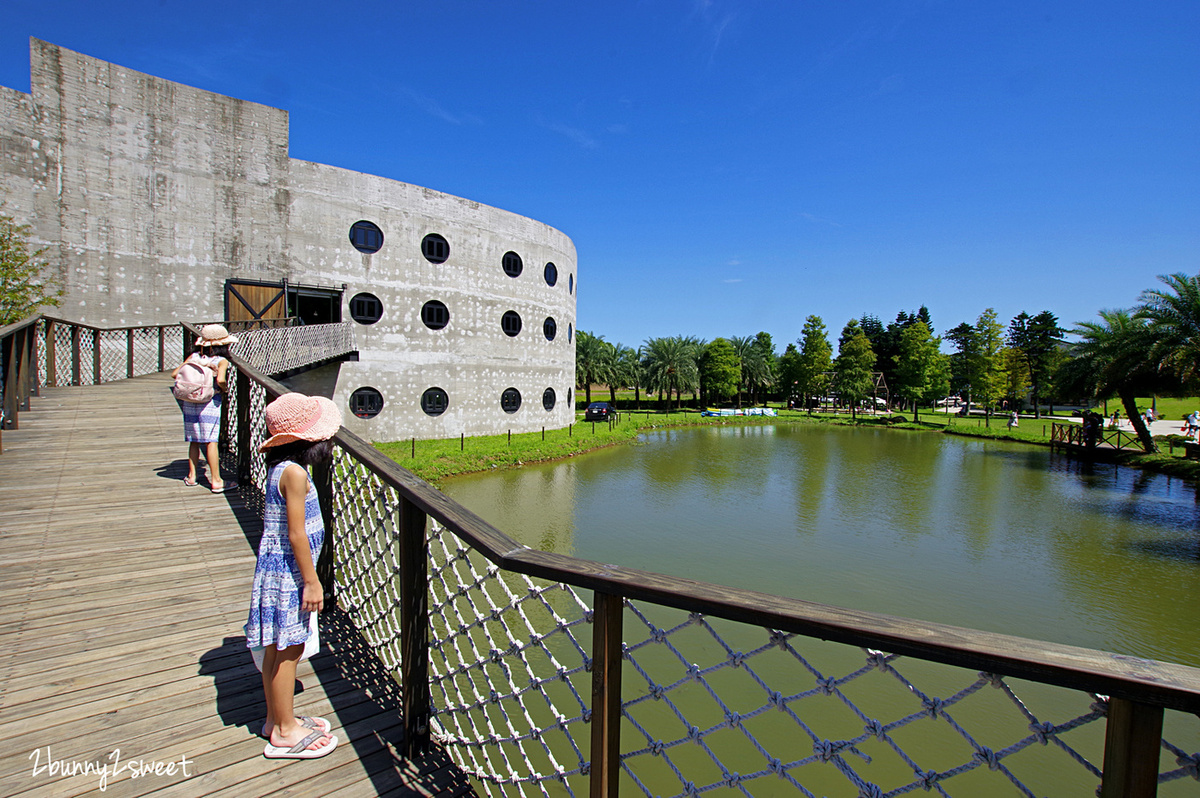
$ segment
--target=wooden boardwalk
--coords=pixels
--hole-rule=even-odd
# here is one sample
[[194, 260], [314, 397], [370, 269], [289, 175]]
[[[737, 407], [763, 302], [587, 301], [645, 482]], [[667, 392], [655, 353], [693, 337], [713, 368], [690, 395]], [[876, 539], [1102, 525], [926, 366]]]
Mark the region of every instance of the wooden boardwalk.
[[440, 752], [409, 762], [397, 755], [402, 731], [395, 685], [362, 650], [358, 637], [336, 611], [322, 615], [322, 654], [300, 667], [296, 711], [330, 718], [340, 747], [324, 759], [294, 762], [264, 759], [258, 731], [265, 713], [260, 680], [242, 636], [260, 522], [233, 493], [221, 495], [183, 484], [187, 448], [167, 375], [159, 374], [91, 387], [46, 389], [20, 417], [20, 429], [4, 432], [0, 469], [0, 713], [4, 742], [0, 754], [0, 796], [122, 796], [411, 795], [471, 795], [470, 785]]

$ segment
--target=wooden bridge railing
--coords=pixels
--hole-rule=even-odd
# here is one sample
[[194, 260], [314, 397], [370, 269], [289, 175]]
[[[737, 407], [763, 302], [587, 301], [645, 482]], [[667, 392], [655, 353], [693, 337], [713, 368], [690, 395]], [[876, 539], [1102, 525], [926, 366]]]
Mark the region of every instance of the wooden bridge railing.
[[[679, 782], [669, 791], [687, 796], [723, 786], [742, 791], [757, 778], [782, 779], [804, 794], [809, 764], [827, 763], [866, 795], [884, 795], [884, 789], [858, 776], [845, 755], [877, 738], [896, 748], [896, 729], [916, 717], [942, 720], [966, 737], [974, 753], [959, 767], [925, 771], [909, 760], [911, 782], [886, 794], [931, 788], [981, 766], [1015, 779], [1004, 758], [1036, 742], [1053, 742], [1085, 766], [1080, 778], [1097, 778], [1103, 798], [1155, 796], [1158, 782], [1200, 775], [1200, 759], [1162, 739], [1164, 710], [1200, 714], [1200, 670], [1180, 665], [853, 610], [714, 585], [530, 549], [512, 539], [343, 428], [337, 435], [334, 464], [313, 474], [330, 533], [317, 567], [335, 599], [400, 685], [407, 756], [415, 756], [435, 741], [491, 792], [519, 795], [557, 785], [568, 792], [615, 797], [623, 773], [628, 789], [654, 794], [644, 781], [653, 767]], [[769, 649], [806, 663], [800, 647], [823, 641], [864, 649], [866, 666], [844, 677], [817, 676], [814, 689], [793, 694], [794, 680], [813, 680], [811, 664], [801, 668], [785, 689], [766, 690], [766, 705], [746, 714], [727, 708], [724, 722], [710, 727], [681, 718], [682, 737], [657, 737], [639, 714], [644, 707], [667, 706], [681, 714], [672, 691], [699, 684], [720, 701], [719, 672], [743, 672]], [[866, 735], [846, 740], [819, 740], [796, 714], [813, 693], [849, 700], [844, 687], [862, 672], [879, 670], [901, 680], [904, 700], [920, 700], [921, 711], [888, 723], [868, 719]], [[266, 473], [256, 446], [266, 437], [264, 407], [287, 388], [263, 375], [235, 353], [227, 422], [227, 452], [248, 495], [260, 501]], [[1001, 688], [1017, 705], [1031, 734], [1001, 751], [984, 747], [948, 716], [956, 701], [987, 684]], [[1085, 693], [1092, 711], [1067, 723], [1041, 722], [1012, 693], [1011, 678]], [[678, 659], [679, 676], [656, 681], [647, 674], [645, 651], [666, 645], [674, 654], [683, 629], [700, 630], [720, 656], [709, 668]], [[959, 670], [976, 684], [945, 699], [929, 696], [895, 670], [898, 656]], [[772, 718], [797, 719], [785, 754], [768, 753], [748, 729], [769, 709]], [[1092, 764], [1063, 741], [1076, 727], [1104, 720], [1102, 767]], [[765, 757], [763, 765], [719, 760], [720, 733], [749, 737]], [[763, 638], [764, 645], [742, 652], [719, 635]], [[1159, 774], [1161, 751], [1175, 754], [1180, 769]], [[684, 754], [697, 746], [707, 755], [700, 771]], [[656, 622], [659, 613], [683, 613], [677, 626]], [[638, 680], [634, 688], [623, 687], [623, 676]], [[636, 740], [622, 746], [622, 728]]]
[[183, 355], [182, 328], [177, 324], [103, 328], [39, 314], [0, 329], [0, 415], [0, 429], [18, 429], [19, 413], [29, 408], [29, 399], [37, 393], [39, 386], [88, 385], [162, 371], [169, 363], [174, 366]]
[[[1087, 447], [1089, 443], [1083, 429], [1082, 424], [1070, 422], [1052, 422], [1051, 429], [1051, 446], [1064, 446]], [[1138, 437], [1135, 433], [1123, 431], [1119, 428], [1105, 427], [1100, 430], [1092, 445], [1106, 447], [1119, 450], [1127, 448], [1141, 450], [1142, 446]]]

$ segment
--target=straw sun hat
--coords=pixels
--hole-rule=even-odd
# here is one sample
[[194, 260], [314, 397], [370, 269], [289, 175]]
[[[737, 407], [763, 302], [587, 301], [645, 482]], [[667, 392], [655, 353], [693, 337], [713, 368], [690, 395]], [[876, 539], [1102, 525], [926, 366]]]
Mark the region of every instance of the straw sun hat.
[[211, 324], [205, 326], [201, 329], [200, 336], [195, 343], [196, 346], [206, 346], [231, 345], [237, 342], [238, 338], [229, 334], [228, 330], [223, 325], [217, 324]]
[[270, 437], [258, 447], [261, 452], [269, 448], [297, 441], [317, 442], [330, 438], [338, 431], [342, 422], [342, 413], [332, 401], [324, 397], [310, 396], [299, 393], [289, 393], [281, 396], [267, 405], [265, 412], [267, 428]]

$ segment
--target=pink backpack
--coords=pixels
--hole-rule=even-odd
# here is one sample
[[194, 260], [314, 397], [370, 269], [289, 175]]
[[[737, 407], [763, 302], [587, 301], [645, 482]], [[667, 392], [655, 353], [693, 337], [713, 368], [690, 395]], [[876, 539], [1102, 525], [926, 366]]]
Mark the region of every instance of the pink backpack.
[[204, 404], [210, 401], [214, 394], [213, 382], [214, 378], [213, 372], [208, 368], [192, 361], [186, 361], [176, 374], [173, 390], [174, 396], [179, 400], [194, 403]]

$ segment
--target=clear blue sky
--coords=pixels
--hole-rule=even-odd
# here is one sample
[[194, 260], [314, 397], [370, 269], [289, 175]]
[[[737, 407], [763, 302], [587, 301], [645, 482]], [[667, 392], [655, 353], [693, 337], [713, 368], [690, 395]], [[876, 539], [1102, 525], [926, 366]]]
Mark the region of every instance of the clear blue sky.
[[0, 30], [0, 84], [28, 92], [28, 37], [35, 37], [137, 70], [291, 112], [291, 156], [415, 183], [533, 217], [570, 235], [578, 250], [578, 328], [630, 346], [661, 335], [729, 336], [771, 332], [779, 350], [798, 337], [806, 314], [821, 315], [834, 338], [848, 319], [871, 313], [886, 322], [925, 303], [939, 333], [993, 306], [1004, 323], [1021, 311], [1052, 310], [1065, 325], [1094, 317], [1099, 308], [1130, 307], [1161, 273], [1200, 271], [1200, 2], [899, 2], [656, 0], [577, 3], [560, 0], [433, 0], [366, 3], [4, 0]]

